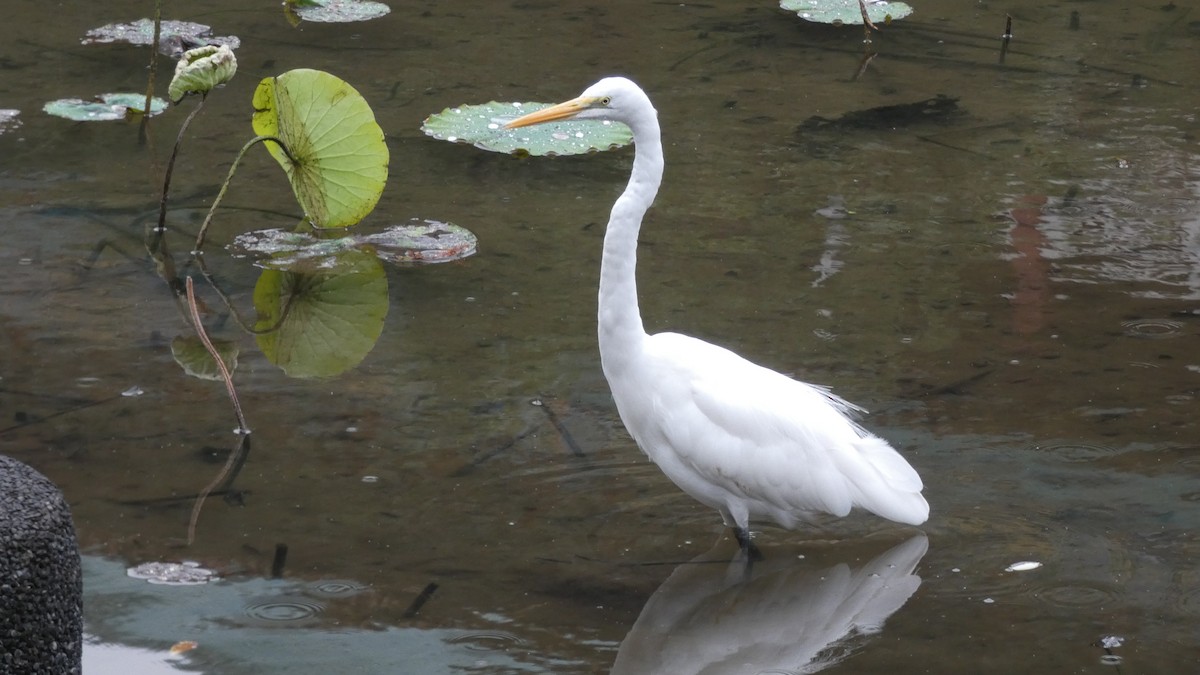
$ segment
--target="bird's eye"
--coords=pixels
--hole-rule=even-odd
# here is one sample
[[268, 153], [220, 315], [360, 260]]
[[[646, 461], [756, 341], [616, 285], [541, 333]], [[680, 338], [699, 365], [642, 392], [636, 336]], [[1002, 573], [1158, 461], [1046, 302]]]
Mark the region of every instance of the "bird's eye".
[[601, 98], [599, 102], [601, 106], [608, 107], [611, 103], [611, 97], [606, 96]]

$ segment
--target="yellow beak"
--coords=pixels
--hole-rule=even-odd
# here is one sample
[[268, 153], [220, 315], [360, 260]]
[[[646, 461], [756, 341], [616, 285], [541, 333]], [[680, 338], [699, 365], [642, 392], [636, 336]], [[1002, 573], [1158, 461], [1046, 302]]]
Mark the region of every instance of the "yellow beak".
[[510, 129], [557, 121], [566, 120], [591, 107], [597, 99], [593, 97], [577, 97], [577, 98], [530, 113], [504, 124], [504, 129]]

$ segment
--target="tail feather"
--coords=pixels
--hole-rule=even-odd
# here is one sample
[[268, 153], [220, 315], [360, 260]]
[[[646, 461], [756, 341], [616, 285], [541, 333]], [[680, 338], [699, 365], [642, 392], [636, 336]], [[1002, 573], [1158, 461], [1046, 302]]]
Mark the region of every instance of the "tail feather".
[[873, 476], [866, 477], [862, 484], [855, 481], [859, 494], [855, 500], [856, 504], [874, 513], [894, 521], [915, 525], [925, 522], [929, 514], [929, 505], [921, 494], [923, 483], [919, 475], [905, 459], [883, 439], [868, 434], [855, 443], [862, 460], [873, 469]]

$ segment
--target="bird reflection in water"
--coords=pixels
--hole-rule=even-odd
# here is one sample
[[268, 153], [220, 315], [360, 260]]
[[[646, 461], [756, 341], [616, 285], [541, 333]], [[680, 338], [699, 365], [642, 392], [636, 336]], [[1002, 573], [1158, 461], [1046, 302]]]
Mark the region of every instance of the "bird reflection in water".
[[879, 633], [886, 619], [904, 605], [922, 583], [914, 570], [929, 548], [926, 536], [920, 533], [854, 570], [847, 562], [829, 566], [775, 555], [754, 565], [753, 574], [745, 577], [743, 563], [714, 564], [709, 553], [678, 567], [648, 601], [634, 625], [622, 643], [610, 675], [694, 675], [708, 673], [756, 675], [762, 673], [813, 673], [834, 665], [851, 653], [846, 642], [857, 636]]

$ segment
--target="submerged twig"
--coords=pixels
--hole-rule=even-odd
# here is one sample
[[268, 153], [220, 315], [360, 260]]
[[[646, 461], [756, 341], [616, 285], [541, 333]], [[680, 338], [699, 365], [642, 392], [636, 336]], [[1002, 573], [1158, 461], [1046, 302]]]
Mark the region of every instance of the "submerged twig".
[[1006, 25], [1004, 33], [1002, 36], [1002, 44], [999, 59], [1000, 64], [1004, 64], [1010, 41], [1013, 37], [1012, 32], [1012, 19], [1011, 15], [1007, 15], [1006, 20]]
[[434, 582], [429, 582], [405, 611], [402, 616], [405, 618], [414, 618], [426, 602], [431, 598], [433, 594], [438, 588], [438, 584]]
[[282, 578], [288, 552], [288, 545], [285, 543], [277, 543], [275, 549], [271, 567], [271, 579], [277, 579]]
[[232, 482], [231, 477], [235, 475], [242, 462], [248, 454], [250, 443], [250, 436], [247, 431], [238, 435], [238, 444], [234, 449], [226, 463], [217, 475], [197, 496], [188, 523], [187, 545], [191, 545], [194, 541], [196, 528], [201, 510], [205, 501], [209, 495], [213, 494], [217, 487], [224, 481], [228, 479]]

